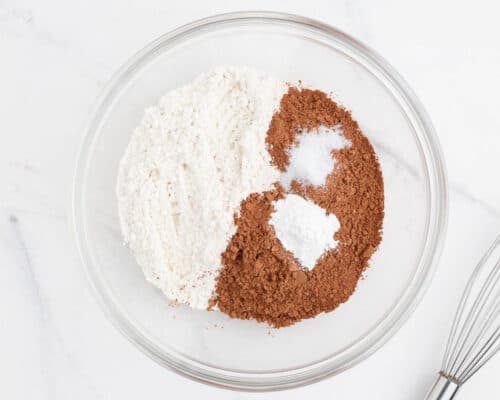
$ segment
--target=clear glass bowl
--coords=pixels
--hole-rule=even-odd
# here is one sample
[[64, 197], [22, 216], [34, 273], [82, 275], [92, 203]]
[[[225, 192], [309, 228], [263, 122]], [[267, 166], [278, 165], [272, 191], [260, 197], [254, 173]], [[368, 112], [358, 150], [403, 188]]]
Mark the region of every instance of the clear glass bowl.
[[[76, 237], [84, 264], [101, 305], [111, 320], [128, 339], [157, 362], [195, 379], [227, 387], [251, 390], [270, 390], [302, 385], [343, 371], [371, 354], [396, 332], [417, 304], [429, 282], [442, 245], [446, 222], [447, 206], [443, 160], [433, 127], [422, 106], [402, 78], [377, 54], [349, 36], [327, 25], [301, 17], [276, 13], [247, 12], [221, 15], [194, 22], [161, 37], [134, 56], [118, 71], [106, 88], [89, 121], [77, 166], [74, 184], [73, 208]], [[386, 210], [383, 241], [359, 287], [349, 301], [334, 311], [283, 329], [270, 331], [267, 326], [251, 321], [232, 320], [222, 313], [195, 311], [185, 307], [169, 308], [161, 292], [147, 282], [128, 249], [123, 246], [117, 213], [115, 187], [119, 162], [133, 129], [139, 122], [146, 106], [156, 103], [162, 94], [187, 82], [199, 73], [222, 64], [250, 66], [291, 82], [301, 79], [306, 84], [333, 93], [336, 98], [351, 110], [378, 152], [385, 181]]]

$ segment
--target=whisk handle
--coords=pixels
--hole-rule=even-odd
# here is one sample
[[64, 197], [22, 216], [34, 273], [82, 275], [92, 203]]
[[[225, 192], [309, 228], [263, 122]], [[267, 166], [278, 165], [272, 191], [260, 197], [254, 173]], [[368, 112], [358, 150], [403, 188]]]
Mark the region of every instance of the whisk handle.
[[458, 382], [447, 376], [441, 371], [433, 383], [425, 399], [426, 400], [452, 400], [455, 396], [460, 386], [459, 386]]

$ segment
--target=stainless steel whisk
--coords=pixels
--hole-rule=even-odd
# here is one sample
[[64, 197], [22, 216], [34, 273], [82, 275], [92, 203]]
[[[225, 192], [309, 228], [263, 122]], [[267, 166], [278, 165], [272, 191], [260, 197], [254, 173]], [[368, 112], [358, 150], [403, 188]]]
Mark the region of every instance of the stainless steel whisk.
[[453, 323], [440, 372], [427, 395], [426, 400], [452, 400], [461, 386], [466, 382], [500, 350], [500, 235], [481, 260], [469, 280], [457, 310]]

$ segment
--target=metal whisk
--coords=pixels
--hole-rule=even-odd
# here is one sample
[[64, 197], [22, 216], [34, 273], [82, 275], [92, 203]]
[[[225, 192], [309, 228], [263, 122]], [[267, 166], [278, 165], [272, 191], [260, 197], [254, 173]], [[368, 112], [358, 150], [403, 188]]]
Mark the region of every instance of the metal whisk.
[[457, 310], [446, 349], [441, 369], [425, 400], [452, 400], [462, 384], [466, 382], [494, 356], [500, 348], [500, 237], [498, 237], [479, 263], [469, 280]]

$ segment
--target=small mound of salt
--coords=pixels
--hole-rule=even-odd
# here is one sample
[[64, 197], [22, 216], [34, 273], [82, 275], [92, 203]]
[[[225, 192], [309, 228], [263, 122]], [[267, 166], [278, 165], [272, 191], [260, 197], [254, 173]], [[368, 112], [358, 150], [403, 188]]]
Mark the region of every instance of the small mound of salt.
[[289, 191], [292, 180], [296, 180], [301, 183], [307, 185], [321, 186], [325, 184], [326, 177], [332, 171], [335, 164], [335, 160], [331, 153], [335, 149], [340, 149], [350, 145], [350, 141], [343, 137], [343, 131], [340, 125], [329, 128], [322, 125], [318, 129], [311, 131], [301, 130], [301, 134], [297, 136], [297, 145], [291, 148], [289, 154], [289, 165], [285, 173], [281, 175], [280, 181], [285, 188]]

